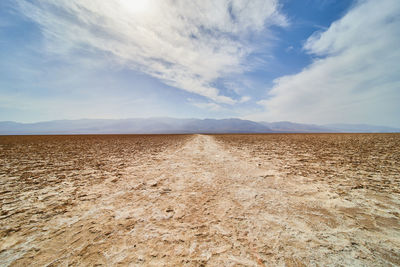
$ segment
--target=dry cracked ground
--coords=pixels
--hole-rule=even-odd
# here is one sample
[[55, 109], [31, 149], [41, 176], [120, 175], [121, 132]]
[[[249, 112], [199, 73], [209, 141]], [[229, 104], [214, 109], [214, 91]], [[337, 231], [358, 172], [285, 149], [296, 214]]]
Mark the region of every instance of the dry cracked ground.
[[267, 135], [162, 135], [46, 136], [0, 136], [0, 266], [259, 266], [400, 266], [400, 134], [271, 134]]

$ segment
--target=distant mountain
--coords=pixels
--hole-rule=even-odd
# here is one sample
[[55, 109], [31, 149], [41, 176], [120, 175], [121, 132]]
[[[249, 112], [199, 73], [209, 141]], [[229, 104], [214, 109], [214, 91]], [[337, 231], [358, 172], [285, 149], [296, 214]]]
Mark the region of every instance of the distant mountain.
[[362, 124], [328, 124], [323, 126], [339, 132], [353, 132], [355, 133], [360, 132], [381, 133], [400, 132], [400, 129], [398, 128], [389, 127], [385, 126], [381, 126]]
[[381, 126], [342, 124], [319, 125], [309, 124], [304, 124], [289, 122], [256, 122], [248, 120], [236, 119], [187, 119], [165, 118], [150, 118], [146, 119], [92, 119], [70, 120], [61, 120], [33, 123], [20, 123], [8, 121], [4, 122], [0, 122], [0, 135], [48, 134], [146, 134], [191, 133], [275, 133], [282, 132], [291, 133], [297, 132], [301, 133], [334, 132], [400, 132], [400, 129]]
[[234, 119], [223, 119], [219, 120], [213, 119], [186, 119], [164, 118], [151, 118], [147, 119], [124, 119], [116, 120], [94, 119], [68, 120], [63, 120], [33, 123], [0, 122], [0, 134], [4, 135], [11, 134], [85, 134], [127, 134], [129, 133], [136, 134], [185, 133], [261, 133], [272, 132], [267, 126], [248, 120]]
[[335, 130], [331, 129], [328, 127], [321, 126], [312, 124], [304, 124], [296, 123], [285, 121], [282, 121], [278, 122], [259, 122], [262, 124], [268, 127], [272, 130], [278, 132], [286, 132], [311, 133], [316, 132], [314, 133], [331, 132], [338, 132]]

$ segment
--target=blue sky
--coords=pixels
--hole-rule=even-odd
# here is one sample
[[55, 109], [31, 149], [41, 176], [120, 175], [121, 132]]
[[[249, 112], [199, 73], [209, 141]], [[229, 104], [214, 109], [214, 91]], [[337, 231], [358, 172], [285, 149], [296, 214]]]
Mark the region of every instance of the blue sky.
[[263, 121], [278, 121], [285, 120], [307, 123], [364, 123], [400, 127], [400, 24], [400, 0], [373, 1], [329, 0], [251, 0], [186, 1], [154, 0], [51, 0], [2, 0], [0, 6], [0, 120], [31, 122], [60, 119], [99, 118], [122, 118], [164, 116], [176, 117], [217, 118], [235, 117]]

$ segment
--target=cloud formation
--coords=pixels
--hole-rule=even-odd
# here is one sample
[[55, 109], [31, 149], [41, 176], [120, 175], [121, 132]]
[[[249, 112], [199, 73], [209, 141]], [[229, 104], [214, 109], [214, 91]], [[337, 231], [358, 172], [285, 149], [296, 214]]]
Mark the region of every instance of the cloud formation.
[[213, 84], [216, 79], [235, 73], [243, 73], [248, 68], [245, 58], [253, 52], [252, 45], [246, 42], [248, 36], [266, 31], [270, 25], [286, 26], [286, 18], [279, 13], [277, 0], [222, 0], [218, 1], [208, 0], [196, 1], [174, 0], [59, 0], [43, 0], [39, 1], [17, 0], [19, 11], [38, 24], [41, 28], [51, 52], [66, 54], [83, 49], [100, 52], [114, 61], [157, 78], [169, 85], [206, 97], [215, 102], [233, 104], [238, 100], [223, 95]]
[[331, 122], [354, 122], [375, 123], [379, 121], [383, 124], [400, 126], [400, 0], [378, 0], [360, 1], [342, 18], [334, 23], [325, 31], [316, 32], [305, 42], [304, 49], [315, 58], [312, 64], [297, 74], [281, 77], [275, 80], [273, 88], [269, 91], [268, 98], [258, 102], [265, 107], [265, 112], [254, 115], [253, 118], [272, 121], [283, 120], [318, 123]]
[[212, 111], [219, 111], [223, 108], [220, 105], [212, 102], [193, 102], [192, 100], [192, 105], [202, 109], [206, 109]]

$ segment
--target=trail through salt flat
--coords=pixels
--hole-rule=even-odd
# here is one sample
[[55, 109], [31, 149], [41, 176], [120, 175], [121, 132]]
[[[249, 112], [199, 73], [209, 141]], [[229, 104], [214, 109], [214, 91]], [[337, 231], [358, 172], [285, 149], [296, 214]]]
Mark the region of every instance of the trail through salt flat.
[[[280, 266], [327, 265], [363, 265], [363, 256], [368, 253], [359, 242], [369, 239], [368, 235], [357, 236], [351, 233], [352, 221], [338, 215], [339, 208], [356, 208], [355, 204], [335, 197], [326, 185], [315, 183], [311, 184], [306, 181], [289, 179], [275, 169], [273, 163], [253, 161], [245, 150], [228, 151], [211, 135], [194, 135], [181, 147], [175, 147], [146, 158], [127, 160], [119, 179], [111, 178], [103, 183], [87, 188], [86, 200], [53, 220], [45, 233], [34, 233], [27, 237], [34, 241], [21, 244], [21, 251], [31, 251], [27, 254], [19, 253], [18, 266], [32, 261], [34, 265], [68, 265], [175, 266], [267, 266], [276, 265]], [[36, 244], [49, 249], [35, 252], [30, 250]]]

